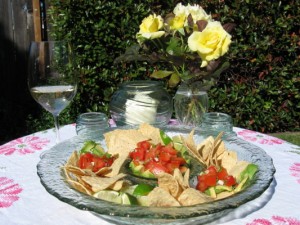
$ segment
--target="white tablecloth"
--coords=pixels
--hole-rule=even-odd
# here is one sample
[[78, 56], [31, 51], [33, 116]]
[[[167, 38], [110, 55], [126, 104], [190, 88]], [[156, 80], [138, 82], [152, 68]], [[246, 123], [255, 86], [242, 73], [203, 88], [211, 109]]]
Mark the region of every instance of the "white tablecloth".
[[[87, 212], [80, 210], [59, 200], [47, 192], [41, 183], [37, 174], [37, 170], [36, 166], [40, 159], [40, 154], [55, 145], [55, 139], [54, 130], [51, 129], [18, 138], [0, 146], [0, 224], [7, 225], [37, 224], [41, 225], [60, 224], [68, 225], [87, 224], [91, 225], [98, 224], [111, 224]], [[239, 137], [263, 149], [273, 158], [273, 162], [276, 169], [275, 178], [268, 190], [258, 198], [244, 205], [239, 207], [227, 216], [213, 223], [214, 224], [228, 224], [269, 225], [273, 224], [278, 225], [288, 224], [293, 225], [300, 225], [300, 147], [270, 136], [260, 133], [239, 128], [233, 128]], [[76, 135], [75, 130], [75, 124], [61, 127], [61, 136], [62, 140], [66, 140]]]

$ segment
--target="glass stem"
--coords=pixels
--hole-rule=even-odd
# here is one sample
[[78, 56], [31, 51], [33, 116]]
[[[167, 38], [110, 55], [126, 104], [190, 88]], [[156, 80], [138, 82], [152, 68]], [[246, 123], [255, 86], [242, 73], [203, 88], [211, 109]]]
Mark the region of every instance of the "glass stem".
[[55, 127], [56, 139], [56, 143], [57, 145], [60, 141], [59, 126], [58, 115], [53, 115]]

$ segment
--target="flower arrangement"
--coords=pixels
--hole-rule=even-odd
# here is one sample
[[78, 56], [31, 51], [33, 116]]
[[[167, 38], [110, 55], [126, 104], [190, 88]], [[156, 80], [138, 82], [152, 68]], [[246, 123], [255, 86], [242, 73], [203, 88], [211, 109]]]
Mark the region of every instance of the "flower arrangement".
[[146, 61], [152, 64], [163, 63], [165, 70], [156, 70], [151, 74], [151, 78], [162, 79], [168, 78], [168, 83], [170, 87], [175, 87], [182, 81], [186, 81], [191, 84], [200, 84], [204, 88], [209, 89], [217, 79], [223, 70], [228, 69], [229, 62], [221, 62], [221, 57], [228, 51], [231, 41], [231, 36], [229, 33], [235, 25], [230, 23], [223, 25], [219, 22], [212, 19], [211, 15], [207, 14], [201, 6], [197, 5], [189, 5], [185, 6], [180, 3], [177, 4], [172, 13], [170, 13], [163, 18], [161, 15], [152, 14], [145, 18], [140, 25], [140, 29], [136, 36], [138, 43], [127, 50], [124, 55], [117, 58], [114, 62], [135, 61]]

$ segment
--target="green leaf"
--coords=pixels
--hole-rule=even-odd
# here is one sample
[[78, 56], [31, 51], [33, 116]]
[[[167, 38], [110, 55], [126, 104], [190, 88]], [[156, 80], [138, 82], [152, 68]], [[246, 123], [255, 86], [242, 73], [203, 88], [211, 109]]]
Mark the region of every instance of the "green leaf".
[[162, 79], [167, 77], [171, 75], [173, 72], [174, 71], [167, 71], [160, 70], [153, 72], [150, 76], [150, 77], [158, 79]]
[[173, 73], [170, 78], [168, 82], [168, 86], [172, 88], [177, 86], [179, 84], [181, 80], [180, 76], [176, 73]]

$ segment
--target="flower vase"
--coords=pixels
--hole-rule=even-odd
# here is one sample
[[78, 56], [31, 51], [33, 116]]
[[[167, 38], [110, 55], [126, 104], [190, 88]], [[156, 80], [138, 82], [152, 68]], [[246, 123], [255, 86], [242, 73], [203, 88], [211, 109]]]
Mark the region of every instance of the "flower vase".
[[174, 97], [174, 109], [176, 118], [180, 124], [188, 126], [198, 126], [202, 123], [203, 115], [207, 112], [209, 104], [209, 100], [207, 92], [205, 89], [198, 85], [189, 84], [184, 81], [179, 87]]

